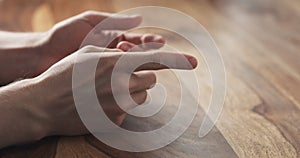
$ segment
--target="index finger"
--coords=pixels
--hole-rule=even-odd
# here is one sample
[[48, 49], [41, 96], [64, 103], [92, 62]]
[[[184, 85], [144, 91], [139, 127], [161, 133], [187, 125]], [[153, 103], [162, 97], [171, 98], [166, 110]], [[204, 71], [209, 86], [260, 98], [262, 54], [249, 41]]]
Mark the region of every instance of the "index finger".
[[176, 69], [191, 70], [197, 67], [197, 59], [191, 55], [179, 53], [163, 52], [142, 52], [144, 53], [136, 52], [130, 52], [125, 54], [119, 59], [123, 63], [121, 63], [124, 69], [130, 69], [135, 68], [135, 71], [151, 70], [172, 69]]

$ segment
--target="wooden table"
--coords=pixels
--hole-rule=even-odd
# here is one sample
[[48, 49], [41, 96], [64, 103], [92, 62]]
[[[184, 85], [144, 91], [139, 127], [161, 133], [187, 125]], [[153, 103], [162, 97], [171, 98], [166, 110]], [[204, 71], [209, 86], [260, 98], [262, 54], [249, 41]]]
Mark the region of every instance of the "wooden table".
[[[56, 22], [86, 10], [97, 10], [115, 12], [134, 7], [146, 5], [155, 5], [173, 8], [184, 12], [192, 16], [205, 26], [212, 35], [220, 49], [225, 62], [227, 74], [227, 94], [223, 111], [214, 129], [204, 138], [196, 138], [201, 119], [204, 116], [208, 97], [211, 93], [211, 87], [206, 65], [201, 62], [197, 70], [198, 74], [202, 76], [200, 85], [202, 96], [199, 103], [200, 109], [191, 127], [176, 141], [164, 148], [150, 152], [140, 153], [132, 153], [120, 151], [109, 147], [98, 141], [90, 135], [73, 137], [50, 137], [33, 144], [7, 148], [0, 151], [0, 156], [5, 158], [14, 157], [46, 158], [75, 157], [248, 157], [300, 157], [300, 27], [300, 0], [183, 0], [179, 1], [169, 0], [152, 1], [148, 0], [114, 0], [110, 1], [98, 0], [21, 0], [0, 0], [0, 29], [15, 31], [43, 31], [48, 29]], [[132, 129], [146, 128], [145, 122], [132, 118], [128, 118], [123, 125], [124, 128]], [[192, 48], [171, 38], [167, 43], [192, 52]], [[167, 112], [159, 117], [166, 119], [175, 111], [171, 105]], [[177, 82], [161, 74], [161, 82], [167, 81]], [[157, 118], [149, 121], [155, 124], [160, 123]], [[170, 91], [170, 96], [176, 97], [178, 93]], [[173, 87], [170, 83], [165, 82], [166, 86]], [[172, 101], [167, 104], [172, 105]]]

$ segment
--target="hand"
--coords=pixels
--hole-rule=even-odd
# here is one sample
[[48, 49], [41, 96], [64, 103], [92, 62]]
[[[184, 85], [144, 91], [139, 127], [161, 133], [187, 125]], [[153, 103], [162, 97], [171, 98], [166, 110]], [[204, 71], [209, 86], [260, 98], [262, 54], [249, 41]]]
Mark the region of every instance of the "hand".
[[[125, 63], [122, 63], [124, 68], [128, 67], [128, 62], [133, 63], [144, 58], [157, 59], [156, 61], [163, 61], [167, 62], [172, 66], [169, 68], [184, 69], [192, 69], [197, 66], [197, 61], [193, 56], [185, 55], [192, 67], [181, 61], [180, 55], [174, 53], [154, 52], [156, 53], [140, 52], [132, 52], [128, 53], [122, 52], [118, 49], [109, 49], [91, 46], [88, 46], [83, 48], [54, 65], [47, 71], [37, 78], [39, 84], [34, 87], [38, 88], [32, 92], [32, 97], [39, 95], [41, 99], [33, 108], [37, 108], [33, 111], [39, 111], [40, 116], [44, 116], [39, 120], [44, 120], [45, 129], [47, 129], [47, 135], [74, 135], [83, 134], [88, 132], [82, 123], [77, 113], [72, 95], [72, 73], [74, 64], [80, 64], [89, 63], [101, 57], [95, 76], [96, 86], [96, 91], [102, 107], [104, 111], [107, 115], [115, 124], [120, 125], [124, 119], [126, 114], [117, 104], [112, 93], [111, 80], [112, 71], [115, 64], [121, 56], [126, 56], [129, 61]], [[155, 70], [166, 69], [167, 67], [163, 65], [155, 63], [146, 63], [138, 68], [131, 76], [129, 83], [129, 89], [132, 99], [137, 103], [133, 105], [123, 101], [125, 109], [132, 108], [144, 102], [147, 96], [147, 91], [156, 81], [155, 73], [142, 70]], [[124, 71], [125, 72], [117, 72], [120, 80], [116, 86], [118, 89], [117, 96], [126, 93], [125, 84], [122, 78], [128, 72]], [[93, 81], [93, 77], [85, 76], [75, 90], [84, 90], [87, 85]], [[105, 53], [98, 53], [96, 52], [104, 52]], [[79, 58], [75, 59], [77, 55]]]
[[[63, 21], [55, 25], [53, 28], [46, 32], [36, 33], [18, 33], [0, 32], [0, 85], [5, 85], [18, 79], [23, 78], [32, 78], [37, 76], [47, 70], [51, 66], [60, 60], [78, 50], [83, 40], [90, 31], [100, 22], [110, 17], [109, 24], [102, 30], [97, 30], [97, 41], [92, 45], [103, 47], [116, 48], [118, 44], [128, 42], [139, 45], [147, 42], [164, 43], [164, 39], [158, 35], [124, 33], [120, 30], [126, 30], [138, 26], [142, 19], [140, 16], [132, 16], [116, 15], [111, 18], [112, 14], [90, 11], [88, 11]], [[111, 43], [107, 43], [107, 39], [116, 38]], [[162, 46], [157, 44], [155, 48]]]
[[[192, 66], [182, 61], [182, 56], [174, 53], [156, 52], [123, 52], [119, 49], [110, 49], [92, 46], [86, 46], [50, 67], [47, 71], [35, 78], [23, 80], [7, 86], [0, 88], [0, 129], [0, 148], [10, 145], [34, 141], [50, 135], [76, 135], [89, 133], [82, 123], [76, 111], [73, 95], [72, 82], [72, 73], [74, 64], [84, 64], [89, 63], [101, 58], [100, 62], [98, 63], [95, 76], [92, 77], [88, 75], [83, 77], [81, 82], [76, 85], [75, 90], [81, 90], [85, 89], [90, 85], [91, 81], [96, 81], [96, 92], [102, 107], [107, 116], [116, 124], [120, 125], [124, 119], [126, 113], [120, 109], [116, 102], [112, 93], [111, 80], [112, 70], [118, 60], [121, 56], [125, 56], [128, 62], [121, 63], [121, 67], [128, 68], [128, 63], [133, 64], [138, 61], [145, 59], [151, 59], [155, 61], [161, 61], [170, 65], [170, 68], [183, 69], [193, 69], [198, 64], [194, 57], [188, 55], [184, 55], [188, 60]], [[146, 91], [156, 82], [156, 78], [153, 72], [143, 70], [155, 70], [166, 69], [167, 67], [163, 65], [155, 63], [147, 63], [140, 66], [134, 73], [130, 74], [126, 71], [116, 72], [120, 80], [116, 85], [119, 90], [116, 95], [121, 95], [128, 91], [122, 78], [123, 75], [131, 75], [129, 82], [129, 90], [132, 98], [136, 103], [129, 103], [123, 102], [123, 108], [128, 109], [132, 108], [144, 102], [147, 94]], [[135, 45], [124, 42], [118, 46], [121, 48], [134, 46]]]
[[[109, 18], [109, 19], [103, 30], [97, 30], [97, 33], [95, 39], [92, 43], [88, 43], [88, 45], [94, 45], [100, 47], [116, 48], [119, 43], [123, 41], [129, 42], [138, 45], [151, 42], [158, 43], [158, 45], [154, 45], [150, 48], [144, 48], [147, 49], [156, 49], [162, 46], [165, 42], [163, 38], [159, 35], [147, 34], [143, 34], [125, 33], [121, 31], [131, 29], [138, 26], [142, 22], [142, 17], [138, 16], [114, 15], [106, 13], [92, 11], [88, 11], [63, 21], [55, 25], [52, 29], [47, 32], [48, 36], [47, 41], [43, 44], [42, 49], [41, 61], [38, 67], [41, 69], [36, 73], [38, 74], [42, 73], [52, 65], [63, 58], [72, 53], [78, 50], [87, 34], [98, 24], [105, 19]], [[108, 43], [108, 39], [114, 39], [112, 42]]]

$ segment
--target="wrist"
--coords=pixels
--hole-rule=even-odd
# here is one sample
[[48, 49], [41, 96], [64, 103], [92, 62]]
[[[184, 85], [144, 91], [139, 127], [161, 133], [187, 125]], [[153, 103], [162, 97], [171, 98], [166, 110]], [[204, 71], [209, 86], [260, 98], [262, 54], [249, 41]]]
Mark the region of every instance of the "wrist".
[[28, 79], [17, 82], [20, 86], [24, 86], [18, 91], [24, 92], [20, 96], [18, 102], [24, 104], [16, 104], [20, 110], [20, 115], [23, 116], [19, 118], [25, 118], [24, 122], [27, 122], [28, 127], [29, 131], [32, 141], [40, 140], [42, 138], [48, 136], [48, 134], [50, 130], [48, 126], [48, 119], [46, 114], [42, 110], [44, 97], [39, 97], [44, 95], [43, 94], [40, 87], [41, 87], [39, 80], [35, 78], [31, 79]]
[[0, 125], [2, 129], [0, 132], [0, 137], [1, 139], [0, 144], [0, 148], [6, 146], [16, 144], [31, 142], [35, 141], [47, 136], [48, 132], [47, 125], [44, 120], [45, 120], [43, 114], [39, 112], [38, 108], [40, 104], [37, 98], [39, 98], [35, 92], [36, 86], [39, 84], [35, 80], [29, 79], [13, 83], [4, 87], [0, 88], [0, 112], [1, 116]]
[[35, 77], [35, 78], [23, 80], [21, 84], [26, 85], [25, 91], [27, 91], [22, 97], [29, 102], [29, 106], [23, 107], [26, 115], [28, 115], [28, 117], [27, 121], [32, 123], [31, 124], [32, 134], [33, 141], [40, 140], [40, 139], [50, 135], [51, 131], [50, 123], [49, 118], [47, 114], [47, 111], [44, 110], [44, 107], [48, 107], [45, 104], [49, 103], [47, 97], [44, 93], [45, 93], [45, 90], [42, 84], [42, 81], [37, 77]]
[[3, 35], [3, 38], [0, 39], [0, 71], [2, 72], [0, 75], [0, 84], [5, 85], [21, 78], [31, 78], [36, 76], [41, 73], [39, 67], [44, 53], [44, 49], [47, 39], [47, 33], [6, 33], [0, 32], [0, 35]]
[[34, 48], [35, 49], [34, 54], [38, 59], [36, 63], [35, 70], [36, 74], [38, 74], [38, 75], [44, 72], [54, 64], [66, 56], [64, 53], [68, 52], [62, 49], [67, 47], [61, 45], [63, 44], [58, 42], [56, 38], [54, 37], [57, 31], [53, 28], [43, 33], [43, 37], [41, 38], [39, 42], [37, 42]]

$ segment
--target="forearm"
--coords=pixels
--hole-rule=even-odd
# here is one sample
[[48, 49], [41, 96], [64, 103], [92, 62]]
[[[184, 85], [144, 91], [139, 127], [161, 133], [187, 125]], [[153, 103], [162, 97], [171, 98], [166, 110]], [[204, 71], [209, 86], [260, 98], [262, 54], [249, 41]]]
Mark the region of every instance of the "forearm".
[[45, 129], [42, 122], [42, 115], [38, 114], [38, 111], [33, 107], [36, 107], [36, 98], [33, 97], [31, 90], [35, 85], [34, 80], [24, 80], [9, 85], [4, 87], [0, 88], [0, 148], [2, 148], [10, 145], [24, 143], [33, 141], [38, 140], [45, 136]]
[[19, 33], [1, 32], [0, 30], [0, 85], [4, 85], [8, 83], [12, 82], [20, 78], [32, 77], [37, 70], [37, 64], [39, 61], [41, 50], [42, 43], [44, 40], [43, 33]]
[[7, 49], [22, 48], [30, 48], [35, 47], [39, 45], [44, 41], [40, 40], [43, 39], [45, 36], [46, 32], [36, 32], [38, 33], [30, 32], [26, 33], [20, 32], [10, 32], [0, 31], [0, 51]]

